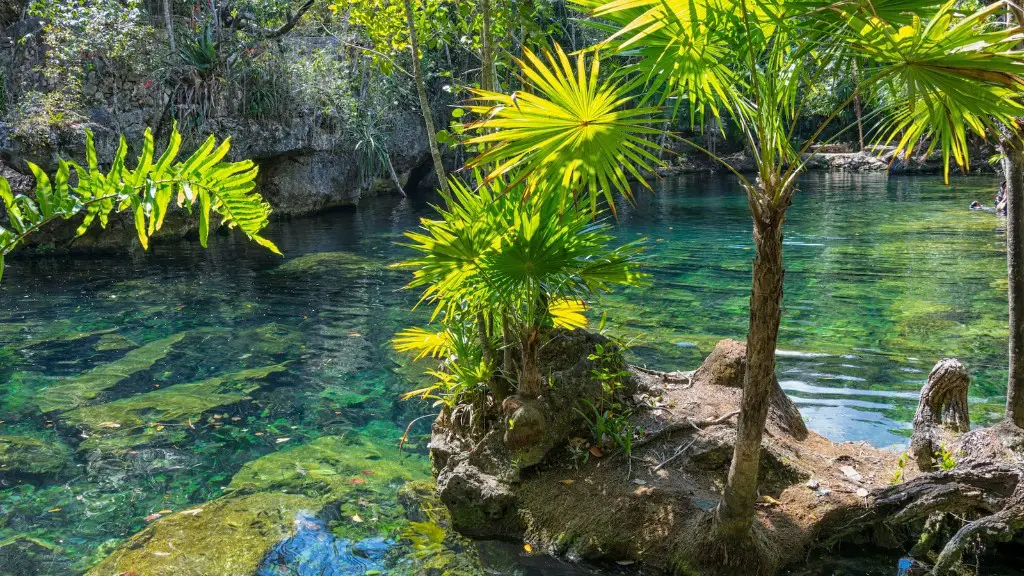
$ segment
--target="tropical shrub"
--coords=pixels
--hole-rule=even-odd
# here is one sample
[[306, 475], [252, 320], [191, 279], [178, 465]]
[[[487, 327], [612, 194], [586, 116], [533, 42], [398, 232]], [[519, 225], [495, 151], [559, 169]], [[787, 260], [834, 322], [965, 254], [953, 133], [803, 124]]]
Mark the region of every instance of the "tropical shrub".
[[[589, 208], [565, 202], [559, 194], [528, 194], [523, 179], [497, 177], [475, 189], [454, 178], [444, 207], [438, 207], [439, 220], [421, 220], [421, 231], [407, 232], [408, 246], [420, 254], [400, 266], [413, 269], [413, 279], [406, 287], [424, 289], [420, 302], [434, 306], [432, 318], [444, 327], [437, 333], [415, 328], [401, 332], [395, 340], [397, 349], [449, 360], [446, 369], [457, 377], [458, 388], [450, 387], [451, 379], [438, 378], [440, 388], [463, 393], [475, 385], [486, 385], [500, 401], [514, 388], [524, 397], [538, 397], [543, 390], [543, 379], [538, 362], [543, 327], [581, 327], [587, 323], [583, 313], [589, 300], [616, 285], [637, 285], [647, 278], [638, 270], [642, 244], [634, 241], [612, 249], [608, 223], [593, 220]], [[500, 364], [496, 357], [498, 342], [506, 357]], [[475, 382], [462, 380], [468, 374]]]

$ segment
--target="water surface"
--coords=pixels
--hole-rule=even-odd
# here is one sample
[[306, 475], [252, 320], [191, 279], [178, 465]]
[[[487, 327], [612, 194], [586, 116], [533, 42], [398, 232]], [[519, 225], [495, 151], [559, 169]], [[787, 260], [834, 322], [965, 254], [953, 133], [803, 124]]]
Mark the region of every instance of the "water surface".
[[[267, 234], [286, 254], [284, 260], [236, 237], [216, 237], [206, 251], [193, 242], [163, 246], [133, 257], [58, 257], [11, 262], [0, 287], [0, 437], [40, 442], [48, 461], [18, 475], [0, 469], [0, 574], [78, 574], [161, 511], [189, 509], [222, 495], [241, 481], [243, 466], [262, 456], [331, 438], [366, 456], [368, 468], [338, 481], [331, 470], [285, 470], [300, 480], [323, 474], [325, 485], [353, 485], [330, 528], [340, 538], [394, 537], [404, 528], [394, 482], [374, 482], [374, 475], [401, 468], [409, 477], [426, 478], [425, 421], [415, 427], [403, 454], [396, 447], [407, 423], [430, 408], [396, 401], [397, 394], [423, 383], [417, 367], [392, 352], [388, 340], [400, 328], [426, 320], [410, 310], [417, 296], [399, 289], [408, 278], [387, 266], [409, 255], [394, 242], [430, 210], [426, 199], [367, 199], [360, 209], [274, 223]], [[813, 428], [836, 440], [863, 440], [885, 447], [905, 446], [918, 391], [933, 363], [946, 355], [962, 359], [972, 376], [972, 413], [979, 423], [999, 417], [1006, 378], [1005, 235], [998, 217], [965, 209], [972, 199], [990, 200], [997, 182], [990, 178], [962, 179], [945, 186], [936, 177], [888, 178], [879, 176], [814, 175], [804, 179], [787, 221], [785, 301], [778, 376]], [[647, 236], [653, 285], [604, 297], [610, 331], [630, 342], [634, 361], [664, 369], [694, 369], [720, 338], [744, 338], [752, 253], [746, 202], [731, 178], [690, 177], [659, 182], [655, 194], [640, 193], [636, 207], [620, 205], [618, 234], [625, 239]], [[475, 551], [474, 561], [500, 573], [566, 574], [566, 565], [526, 557], [519, 548], [493, 547]]]

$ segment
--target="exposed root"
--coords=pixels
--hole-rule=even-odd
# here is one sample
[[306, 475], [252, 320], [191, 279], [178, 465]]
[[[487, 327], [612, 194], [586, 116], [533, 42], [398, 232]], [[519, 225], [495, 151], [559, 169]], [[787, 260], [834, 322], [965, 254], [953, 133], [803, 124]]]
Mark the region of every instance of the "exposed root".
[[943, 432], [962, 433], [970, 431], [970, 419], [968, 409], [968, 396], [969, 378], [963, 365], [955, 359], [948, 358], [939, 361], [930, 372], [926, 385], [922, 388], [918, 407], [913, 422], [913, 433], [911, 443], [911, 450], [921, 471], [934, 471], [934, 454], [939, 451], [946, 436]]
[[944, 576], [950, 573], [954, 567], [962, 558], [964, 553], [969, 546], [978, 542], [990, 541], [1005, 542], [1010, 541], [1018, 531], [1024, 530], [1024, 483], [1020, 483], [1007, 504], [1001, 511], [966, 524], [953, 536], [943, 549], [936, 562], [932, 572], [933, 576]]
[[698, 431], [711, 426], [722, 424], [726, 422], [739, 414], [738, 410], [717, 418], [704, 420], [694, 420], [684, 416], [681, 420], [652, 433], [637, 441], [633, 445], [634, 449], [650, 443], [664, 436], [672, 434], [679, 431], [693, 429]]

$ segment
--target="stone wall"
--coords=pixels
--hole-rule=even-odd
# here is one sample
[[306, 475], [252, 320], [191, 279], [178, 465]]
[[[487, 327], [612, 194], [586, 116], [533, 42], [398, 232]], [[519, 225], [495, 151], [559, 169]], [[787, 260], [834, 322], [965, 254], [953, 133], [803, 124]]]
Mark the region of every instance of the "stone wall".
[[[158, 68], [147, 70], [141, 63], [162, 61], [154, 51], [167, 51], [160, 29], [153, 28], [130, 62], [95, 58], [86, 63], [81, 92], [83, 115], [62, 117], [59, 122], [26, 123], [17, 121], [35, 97], [58, 88], [39, 72], [45, 53], [41, 38], [42, 21], [27, 17], [0, 31], [0, 61], [7, 115], [0, 123], [0, 169], [12, 174], [12, 185], [28, 183], [15, 173], [27, 174], [26, 160], [53, 171], [58, 157], [83, 159], [86, 128], [93, 131], [100, 159], [112, 157], [122, 133], [135, 151], [147, 126], [157, 130], [158, 147], [170, 129], [169, 108], [172, 99]], [[390, 179], [368, 182], [359, 177], [359, 163], [355, 138], [341, 120], [329, 122], [298, 110], [293, 115], [256, 120], [227, 112], [233, 106], [225, 106], [186, 138], [194, 146], [208, 133], [232, 138], [232, 159], [253, 158], [261, 167], [260, 191], [274, 208], [275, 216], [296, 216], [338, 207], [357, 206], [361, 197], [374, 193], [397, 193]], [[390, 159], [403, 184], [417, 184], [408, 180], [412, 174], [422, 174], [421, 167], [430, 165], [428, 145], [421, 115], [414, 106], [396, 106], [389, 111]], [[433, 108], [440, 126], [448, 124], [448, 108], [443, 91], [434, 89], [438, 101]], [[180, 236], [194, 232], [191, 226], [175, 226], [165, 235]], [[302, 43], [275, 44], [275, 50], [295, 50], [302, 55]], [[59, 239], [49, 238], [46, 243], [60, 245]]]

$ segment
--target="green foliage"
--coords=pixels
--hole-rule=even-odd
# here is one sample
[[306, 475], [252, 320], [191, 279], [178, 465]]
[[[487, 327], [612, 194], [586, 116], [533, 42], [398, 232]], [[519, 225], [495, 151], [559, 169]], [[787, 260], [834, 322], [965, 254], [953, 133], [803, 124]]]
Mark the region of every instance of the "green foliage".
[[542, 326], [578, 327], [586, 323], [581, 313], [588, 299], [616, 284], [637, 285], [646, 279], [638, 270], [641, 243], [633, 242], [611, 250], [608, 224], [591, 222], [589, 211], [573, 205], [563, 206], [563, 198], [556, 194], [528, 194], [521, 179], [513, 185], [498, 177], [474, 191], [463, 182], [453, 179], [446, 207], [438, 207], [439, 220], [421, 219], [422, 231], [408, 232], [409, 246], [420, 256], [399, 266], [413, 269], [413, 279], [407, 287], [424, 289], [420, 302], [434, 305], [432, 320], [439, 320], [444, 328], [436, 334], [417, 329], [401, 332], [394, 342], [399, 351], [419, 353], [419, 357], [447, 358], [444, 370], [432, 372], [439, 384], [411, 394], [429, 397], [441, 389], [441, 398], [454, 399], [467, 390], [478, 390], [496, 368], [488, 363], [482, 339], [491, 350], [497, 333], [503, 333], [503, 345], [515, 347], [524, 356], [528, 347], [536, 344], [537, 332]]
[[600, 383], [603, 395], [601, 403], [612, 403], [619, 395], [626, 379], [630, 376], [629, 372], [623, 369], [625, 364], [620, 350], [606, 350], [602, 344], [595, 344], [595, 353], [588, 355], [588, 360], [594, 363], [590, 376]]
[[595, 404], [586, 399], [581, 399], [580, 403], [588, 410], [582, 410], [578, 407], [574, 408], [575, 412], [587, 423], [596, 446], [600, 448], [617, 447], [628, 457], [631, 453], [634, 438], [638, 431], [629, 421], [630, 411], [623, 412], [619, 406], [609, 407], [600, 411]]
[[952, 452], [949, 451], [945, 444], [941, 444], [939, 451], [935, 452], [935, 456], [938, 460], [940, 469], [944, 471], [949, 471], [954, 469], [957, 464], [955, 456]]
[[893, 486], [900, 484], [904, 481], [906, 468], [910, 460], [910, 456], [908, 452], [903, 452], [898, 459], [896, 468], [893, 472], [892, 478], [890, 480], [889, 484]]
[[7, 181], [0, 177], [0, 196], [8, 212], [10, 229], [0, 228], [0, 273], [4, 257], [22, 243], [25, 237], [54, 220], [84, 216], [76, 233], [85, 234], [96, 219], [105, 228], [112, 213], [130, 211], [141, 245], [147, 249], [151, 236], [161, 228], [168, 210], [173, 205], [198, 212], [200, 242], [205, 248], [209, 233], [211, 212], [220, 216], [226, 225], [238, 228], [252, 240], [280, 255], [273, 243], [258, 234], [268, 223], [271, 209], [254, 190], [257, 167], [250, 161], [232, 162], [224, 161], [230, 148], [230, 138], [218, 144], [212, 134], [201, 147], [183, 161], [177, 161], [182, 137], [174, 128], [168, 146], [159, 158], [155, 156], [154, 140], [150, 131], [146, 131], [143, 147], [134, 169], [126, 167], [127, 145], [123, 135], [108, 173], [100, 171], [92, 133], [86, 131], [86, 165], [61, 160], [53, 182], [36, 164], [28, 164], [37, 181], [34, 198], [22, 194], [14, 195]]
[[194, 70], [203, 78], [207, 78], [213, 74], [218, 65], [218, 59], [217, 48], [212, 24], [206, 23], [197, 35], [185, 39], [179, 48], [179, 54], [183, 62]]
[[125, 59], [130, 56], [146, 37], [141, 0], [34, 0], [29, 4], [28, 11], [31, 15], [42, 18], [46, 23], [43, 34], [46, 47], [46, 60], [43, 69], [44, 75], [64, 90], [71, 92], [80, 87], [85, 62], [91, 57], [100, 56], [117, 59]]
[[489, 178], [519, 173], [510, 180], [526, 179], [528, 190], [563, 191], [571, 198], [584, 191], [589, 191], [592, 210], [596, 212], [596, 198], [603, 193], [613, 210], [612, 191], [631, 196], [629, 177], [647, 185], [640, 171], [650, 171], [660, 162], [649, 150], [655, 146], [644, 137], [660, 133], [650, 126], [657, 121], [654, 108], [627, 108], [631, 98], [628, 84], [600, 79], [600, 57], [594, 54], [588, 71], [583, 53], [577, 56], [575, 70], [561, 47], [556, 45], [554, 54], [547, 52], [544, 60], [527, 49], [524, 60], [517, 60], [532, 89], [508, 95], [480, 90], [473, 91], [478, 103], [468, 108], [483, 119], [468, 126], [479, 133], [466, 143], [484, 145], [483, 153], [470, 162], [471, 166], [494, 165]]

